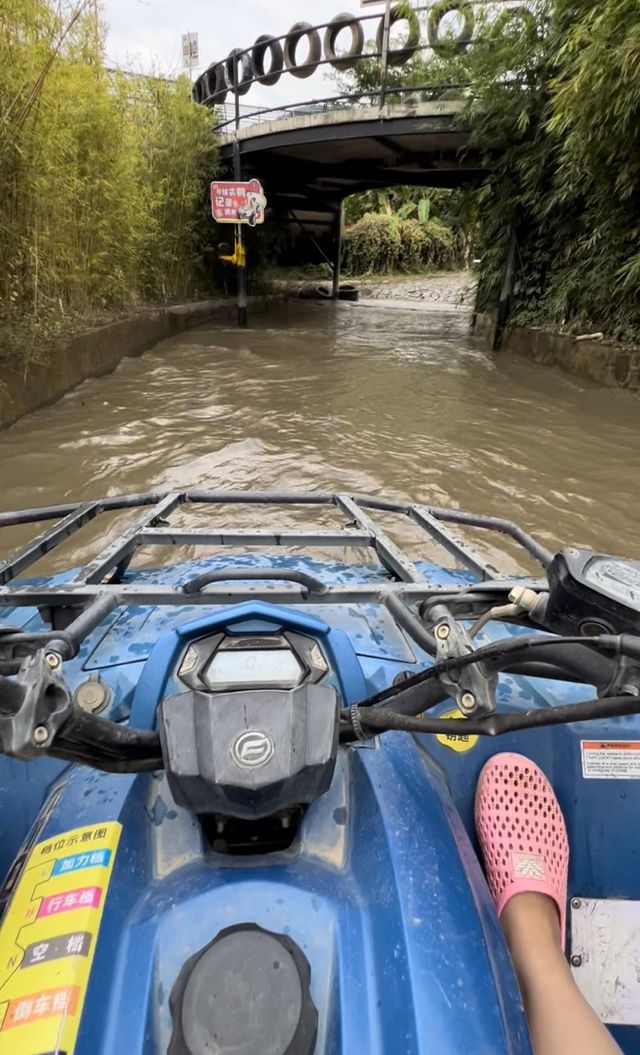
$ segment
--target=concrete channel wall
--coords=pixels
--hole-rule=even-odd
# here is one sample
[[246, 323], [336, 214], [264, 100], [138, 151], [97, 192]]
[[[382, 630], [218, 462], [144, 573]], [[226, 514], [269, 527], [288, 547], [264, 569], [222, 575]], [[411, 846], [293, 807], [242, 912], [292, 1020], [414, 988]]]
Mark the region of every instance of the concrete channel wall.
[[225, 321], [235, 318], [236, 307], [233, 299], [218, 299], [183, 304], [170, 307], [144, 310], [134, 316], [105, 325], [73, 338], [67, 346], [53, 350], [49, 361], [30, 365], [24, 370], [12, 371], [6, 368], [0, 372], [0, 428], [9, 426], [25, 414], [52, 403], [84, 380], [112, 372], [123, 358], [142, 354], [160, 341], [188, 329], [214, 319]]
[[[504, 335], [501, 350], [515, 353], [537, 362], [559, 367], [565, 372], [588, 379], [604, 386], [624, 388], [631, 391], [640, 392], [640, 347], [623, 344], [617, 341], [578, 339], [574, 336], [556, 332], [539, 327], [514, 327], [507, 328]], [[491, 315], [478, 313], [475, 317], [474, 333], [492, 342], [496, 322]]]

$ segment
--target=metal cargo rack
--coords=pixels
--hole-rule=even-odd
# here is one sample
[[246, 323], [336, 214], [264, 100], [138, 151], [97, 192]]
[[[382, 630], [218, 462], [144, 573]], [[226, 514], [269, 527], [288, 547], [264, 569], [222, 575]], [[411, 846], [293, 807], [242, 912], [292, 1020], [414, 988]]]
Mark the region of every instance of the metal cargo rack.
[[[450, 529], [449, 525], [483, 529], [509, 536], [545, 569], [553, 555], [515, 524], [505, 519], [424, 505], [391, 501], [375, 496], [315, 492], [189, 491], [110, 496], [99, 500], [0, 513], [0, 528], [55, 520], [54, 526], [36, 536], [0, 564], [0, 608], [36, 607], [52, 630], [28, 633], [0, 625], [0, 673], [11, 673], [13, 649], [30, 650], [45, 644], [67, 658], [76, 654], [81, 643], [116, 607], [135, 605], [178, 605], [236, 603], [258, 597], [278, 604], [383, 604], [414, 639], [432, 642], [431, 636], [407, 604], [455, 592], [455, 587], [431, 584], [416, 565], [371, 518], [370, 512], [403, 514], [419, 527], [429, 541], [439, 544], [489, 588], [504, 589], [504, 582], [496, 571]], [[181, 544], [207, 547], [244, 546], [325, 548], [361, 547], [373, 550], [390, 579], [328, 583], [305, 570], [230, 567], [206, 571], [180, 584], [124, 579], [137, 550], [143, 546], [177, 546]], [[172, 527], [168, 518], [181, 507], [212, 507], [230, 505], [335, 507], [347, 518], [340, 530], [281, 530], [273, 529], [195, 530]], [[144, 509], [143, 517], [67, 581], [61, 583], [17, 582], [16, 578], [90, 522], [104, 514], [135, 508]]]

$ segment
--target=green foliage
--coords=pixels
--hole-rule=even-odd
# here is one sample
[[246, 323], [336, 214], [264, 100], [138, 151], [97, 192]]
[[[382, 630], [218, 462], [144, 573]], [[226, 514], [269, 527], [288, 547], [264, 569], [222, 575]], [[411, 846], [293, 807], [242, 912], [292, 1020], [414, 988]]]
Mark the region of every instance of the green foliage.
[[431, 212], [431, 199], [426, 197], [421, 197], [418, 202], [417, 209], [418, 219], [420, 223], [425, 223], [429, 220]]
[[189, 81], [125, 76], [107, 71], [102, 58], [101, 29], [85, 1], [4, 0], [0, 12], [0, 258], [0, 325], [7, 350], [10, 334], [56, 332], [65, 319], [110, 307], [186, 296], [198, 286], [204, 245], [205, 187], [216, 165], [208, 112], [191, 103]]
[[448, 269], [460, 264], [461, 242], [450, 229], [434, 218], [422, 223], [415, 219], [403, 219], [399, 214], [369, 213], [345, 230], [343, 245], [345, 272], [354, 275], [405, 273], [416, 273], [433, 269]]
[[[414, 273], [435, 268], [449, 269], [464, 266], [469, 254], [469, 232], [473, 227], [476, 218], [470, 218], [462, 207], [466, 200], [459, 193], [445, 190], [407, 187], [394, 187], [388, 190], [376, 190], [353, 195], [345, 201], [345, 265], [353, 274], [397, 272]], [[396, 235], [400, 237], [402, 244], [398, 247]], [[376, 216], [388, 223], [377, 222]]]
[[[484, 252], [480, 274], [483, 305], [492, 306], [499, 288], [508, 230], [513, 227], [518, 237], [520, 261], [514, 300], [514, 321], [560, 324], [573, 331], [601, 329], [616, 337], [636, 339], [640, 336], [640, 55], [640, 6], [633, 0], [545, 0], [540, 6], [540, 37], [535, 42], [524, 36], [493, 51], [477, 49], [476, 75], [483, 111], [477, 113], [478, 136], [488, 144], [492, 140], [505, 148], [480, 205], [481, 239]], [[508, 83], [503, 71], [516, 65], [521, 73], [520, 87]]]
[[[448, 267], [463, 266], [468, 258], [475, 224], [475, 214], [471, 200], [459, 191], [425, 187], [396, 186], [385, 190], [372, 190], [352, 196], [345, 201], [345, 221], [347, 225], [347, 243], [360, 244], [361, 237], [368, 243], [353, 265], [354, 272], [376, 270], [374, 266], [365, 266], [367, 259], [375, 256], [375, 250], [363, 228], [352, 234], [350, 227], [371, 213], [394, 215], [401, 220], [414, 220], [426, 234], [427, 244], [414, 251], [413, 246], [418, 235], [415, 228], [406, 234], [407, 245], [399, 255], [395, 269], [403, 271], [418, 271], [437, 266]], [[430, 52], [429, 61], [425, 61], [425, 52], [418, 52], [403, 66], [390, 66], [387, 75], [385, 101], [392, 105], [403, 101], [418, 102], [433, 100], [433, 88], [437, 86], [436, 98], [464, 98], [464, 93], [460, 86], [469, 82], [469, 61], [467, 53], [446, 46], [447, 29], [444, 24], [441, 35], [446, 45], [435, 55]], [[359, 63], [346, 73], [336, 78], [340, 91], [357, 94], [363, 101], [376, 105], [379, 101], [381, 73], [379, 60], [373, 58]], [[400, 87], [416, 87], [410, 97], [396, 90]], [[380, 268], [386, 269], [387, 252], [380, 252]], [[367, 46], [373, 53], [376, 49], [375, 41], [370, 41]], [[371, 242], [377, 238], [371, 231]], [[433, 225], [429, 225], [430, 220], [438, 221]]]
[[398, 217], [377, 213], [366, 214], [356, 223], [345, 230], [343, 242], [343, 265], [346, 272], [351, 274], [390, 273], [397, 269], [402, 255], [401, 222]]

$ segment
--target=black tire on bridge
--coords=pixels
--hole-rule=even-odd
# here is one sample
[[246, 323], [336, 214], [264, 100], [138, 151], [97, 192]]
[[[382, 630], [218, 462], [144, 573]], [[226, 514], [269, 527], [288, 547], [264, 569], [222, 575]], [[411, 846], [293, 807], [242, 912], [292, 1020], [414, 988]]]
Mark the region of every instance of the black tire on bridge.
[[[218, 62], [211, 65], [197, 80], [194, 87], [194, 97], [197, 102], [204, 103], [209, 106], [220, 105], [224, 103], [227, 93], [227, 88], [224, 73], [223, 63]], [[200, 85], [200, 97], [196, 96], [196, 91]]]
[[[361, 56], [364, 45], [364, 31], [361, 23], [356, 16], [345, 12], [334, 17], [326, 29], [324, 37], [324, 57], [335, 69], [344, 70], [350, 69]], [[347, 29], [351, 31], [351, 43], [345, 54], [338, 56], [335, 50], [337, 38], [341, 31]]]
[[[252, 49], [252, 58], [255, 80], [264, 85], [273, 85], [277, 83], [283, 71], [283, 49], [279, 39], [265, 33], [257, 38]], [[270, 54], [271, 65], [269, 71], [265, 73], [265, 61], [267, 50]]]
[[[418, 49], [420, 42], [420, 27], [417, 14], [413, 9], [401, 3], [391, 8], [390, 15], [390, 28], [398, 22], [406, 21], [408, 25], [408, 35], [403, 47], [389, 48], [388, 53], [388, 65], [393, 66], [404, 65]], [[384, 18], [381, 18], [376, 35], [376, 46], [378, 53], [382, 53], [384, 33]]]
[[[294, 77], [303, 78], [312, 76], [321, 57], [321, 41], [317, 30], [310, 24], [306, 22], [298, 22], [291, 27], [285, 39], [284, 48], [284, 58], [285, 66]], [[296, 51], [299, 43], [305, 36], [309, 41], [309, 54], [305, 63], [299, 65], [296, 61]]]
[[203, 75], [201, 75], [194, 82], [192, 90], [192, 98], [195, 103], [202, 104], [204, 101], [205, 95], [204, 90]]
[[[446, 52], [464, 50], [471, 41], [475, 25], [475, 18], [472, 6], [469, 0], [439, 0], [430, 10], [427, 23], [427, 37], [429, 45], [436, 51]], [[439, 36], [441, 24], [446, 15], [454, 12], [459, 13], [462, 17], [462, 26], [457, 36], [449, 36], [442, 41]]]
[[253, 80], [253, 68], [251, 58], [248, 52], [234, 47], [222, 64], [223, 69], [225, 84], [227, 90], [234, 93], [234, 67], [236, 64], [236, 55], [238, 58], [237, 66], [238, 70], [238, 95], [245, 95], [249, 90]]

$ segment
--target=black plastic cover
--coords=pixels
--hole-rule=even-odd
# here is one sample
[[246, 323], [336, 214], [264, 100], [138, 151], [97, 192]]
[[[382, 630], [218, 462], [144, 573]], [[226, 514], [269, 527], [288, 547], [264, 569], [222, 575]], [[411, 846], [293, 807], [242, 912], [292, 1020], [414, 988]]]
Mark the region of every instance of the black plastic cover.
[[252, 923], [245, 923], [225, 929], [208, 945], [189, 959], [182, 968], [170, 996], [170, 1005], [174, 1026], [167, 1055], [311, 1055], [315, 1047], [318, 1015], [310, 994], [310, 966], [301, 949], [288, 937], [267, 931]]
[[328, 789], [334, 772], [338, 740], [338, 697], [333, 687], [308, 684], [292, 690], [253, 690], [216, 694], [194, 691], [165, 698], [159, 709], [159, 728], [163, 756], [170, 786], [176, 802], [197, 814], [210, 814], [247, 819], [266, 817], [292, 807], [313, 801]]
[[549, 598], [544, 617], [545, 626], [556, 632], [566, 634], [623, 633], [640, 634], [640, 562], [588, 550], [568, 547], [555, 556], [548, 570]]

